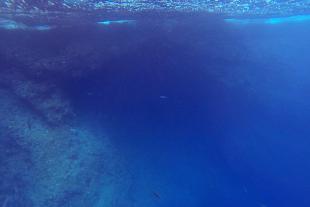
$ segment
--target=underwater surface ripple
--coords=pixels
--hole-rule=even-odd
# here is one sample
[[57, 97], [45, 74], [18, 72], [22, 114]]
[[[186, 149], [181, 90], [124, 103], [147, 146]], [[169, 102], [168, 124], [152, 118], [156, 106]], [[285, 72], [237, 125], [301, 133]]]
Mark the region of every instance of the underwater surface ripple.
[[250, 16], [285, 15], [297, 15], [308, 14], [309, 12], [310, 5], [308, 1], [296, 0], [285, 1], [267, 0], [255, 0], [251, 1], [245, 0], [237, 0], [231, 1], [227, 0], [223, 1], [199, 0], [187, 0], [183, 1], [177, 0], [172, 1], [162, 0], [158, 1], [146, 0], [123, 0], [125, 1], [111, 0], [107, 1], [103, 0], [55, 0], [43, 1], [25, 0], [21, 1], [11, 0], [2, 0], [0, 3], [1, 12], [18, 12], [22, 13], [27, 12], [35, 13], [54, 12], [77, 12], [81, 11], [92, 12], [98, 11], [103, 13], [109, 11], [127, 11], [131, 12], [156, 11], [177, 11], [188, 12], [192, 11], [199, 12], [207, 12], [235, 16], [241, 16], [246, 15]]

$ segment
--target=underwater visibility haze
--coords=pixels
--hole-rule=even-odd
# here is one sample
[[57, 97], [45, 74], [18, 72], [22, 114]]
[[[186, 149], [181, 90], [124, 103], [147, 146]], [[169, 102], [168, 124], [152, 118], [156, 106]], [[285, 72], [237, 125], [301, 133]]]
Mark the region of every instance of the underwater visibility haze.
[[215, 0], [159, 1], [143, 0], [110, 1], [98, 0], [51, 0], [47, 1], [21, 0], [0, 0], [0, 207], [233, 207], [310, 207], [310, 95], [310, 2], [299, 0]]

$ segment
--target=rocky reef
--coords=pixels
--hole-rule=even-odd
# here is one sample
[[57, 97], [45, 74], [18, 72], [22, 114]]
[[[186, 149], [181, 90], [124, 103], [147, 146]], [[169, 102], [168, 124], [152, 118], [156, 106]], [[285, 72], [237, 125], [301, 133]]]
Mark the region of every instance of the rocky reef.
[[[55, 49], [46, 40], [50, 34], [41, 34], [37, 37], [29, 36], [34, 34], [1, 31], [0, 56], [0, 100], [1, 104], [0, 111], [0, 165], [0, 206], [8, 207], [15, 206], [33, 207], [72, 206], [106, 206], [119, 205], [117, 201], [120, 194], [116, 195], [116, 189], [121, 187], [121, 160], [116, 151], [106, 136], [95, 134], [81, 124], [78, 120], [79, 115], [75, 110], [68, 95], [67, 95], [62, 85], [71, 81], [77, 81], [100, 66], [103, 60], [102, 55], [91, 46], [82, 43], [76, 44], [61, 44]], [[39, 38], [37, 46], [28, 38]], [[82, 65], [88, 68], [79, 67]]]

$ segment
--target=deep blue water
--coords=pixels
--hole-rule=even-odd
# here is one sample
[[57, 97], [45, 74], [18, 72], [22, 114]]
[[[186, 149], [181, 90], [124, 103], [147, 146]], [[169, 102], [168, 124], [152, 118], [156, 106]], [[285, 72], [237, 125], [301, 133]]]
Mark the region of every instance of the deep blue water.
[[[129, 33], [128, 38], [146, 38], [131, 53], [120, 56], [106, 65], [102, 74], [88, 77], [78, 84], [77, 104], [89, 113], [107, 115], [102, 121], [102, 126], [116, 136], [113, 140], [132, 163], [129, 170], [134, 174], [134, 199], [138, 206], [308, 206], [310, 201], [306, 198], [309, 191], [308, 134], [309, 100], [308, 96], [309, 78], [307, 53], [309, 46], [308, 38], [309, 30], [307, 24], [275, 26], [252, 26], [240, 28], [218, 22], [214, 23], [205, 23], [204, 19], [178, 19], [175, 28], [167, 34], [164, 30], [155, 31], [163, 25], [150, 25], [132, 30], [116, 28], [112, 33]], [[152, 191], [160, 194], [161, 199], [152, 198]], [[93, 96], [85, 96], [90, 90]], [[95, 111], [87, 109], [94, 105]], [[118, 41], [124, 38], [122, 34]]]
[[[2, 37], [23, 47], [29, 47], [46, 55], [59, 53], [65, 45], [77, 42], [103, 52], [107, 47], [113, 49], [102, 55], [105, 61], [95, 66], [101, 68], [73, 80], [59, 77], [57, 84], [70, 100], [79, 120], [97, 133], [104, 132], [125, 161], [124, 168], [130, 187], [122, 206], [151, 207], [226, 207], [230, 206], [243, 207], [270, 207], [309, 206], [310, 178], [309, 150], [310, 84], [309, 62], [310, 43], [309, 39], [310, 31], [309, 23], [291, 23], [276, 25], [255, 24], [251, 25], [237, 25], [224, 22], [223, 18], [203, 15], [188, 17], [182, 15], [171, 18], [157, 18], [137, 19], [135, 24], [118, 24], [102, 27], [94, 25], [79, 27], [61, 28], [41, 33], [34, 31], [0, 31]], [[77, 70], [92, 70], [90, 60], [82, 56], [80, 63], [71, 66]], [[69, 206], [64, 202], [61, 206]]]

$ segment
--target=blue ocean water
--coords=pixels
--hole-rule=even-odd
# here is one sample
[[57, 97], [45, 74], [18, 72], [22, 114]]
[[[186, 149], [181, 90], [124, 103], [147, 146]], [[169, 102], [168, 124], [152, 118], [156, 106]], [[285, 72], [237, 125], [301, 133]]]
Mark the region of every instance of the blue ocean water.
[[77, 1], [51, 2], [47, 5], [40, 1], [3, 1], [1, 5], [0, 32], [0, 139], [0, 207], [54, 207], [58, 206], [83, 207], [87, 206], [102, 207], [273, 207], [309, 207], [310, 177], [309, 151], [310, 79], [309, 67], [310, 25], [308, 13], [308, 3], [295, 1], [233, 2], [226, 1], [208, 2], [175, 2], [129, 1], [124, 3], [115, 1]]

